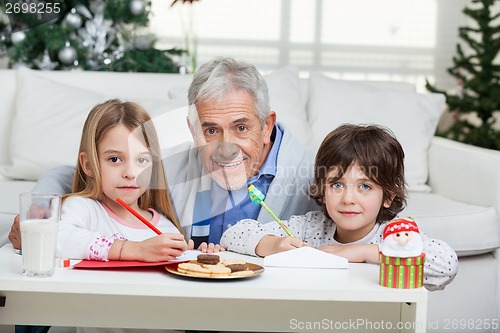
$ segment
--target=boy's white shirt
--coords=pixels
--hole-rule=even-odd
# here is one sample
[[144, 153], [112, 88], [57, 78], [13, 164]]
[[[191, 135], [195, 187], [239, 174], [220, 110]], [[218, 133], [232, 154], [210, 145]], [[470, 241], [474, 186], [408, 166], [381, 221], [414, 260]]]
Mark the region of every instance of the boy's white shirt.
[[[458, 259], [454, 250], [444, 241], [432, 239], [421, 233], [424, 243], [424, 251], [426, 255], [426, 261], [424, 267], [424, 286], [430, 290], [442, 289], [453, 280], [457, 273], [458, 267]], [[267, 235], [283, 237], [287, 236], [284, 230], [275, 222], [264, 224], [254, 220], [247, 219], [239, 222], [224, 232], [221, 239], [221, 245], [228, 250], [255, 256], [255, 248], [262, 238]], [[337, 224], [320, 211], [311, 211], [306, 214], [293, 216], [287, 221], [283, 221], [290, 231], [297, 237], [315, 248], [326, 245], [345, 245], [338, 242], [334, 239]], [[364, 238], [349, 244], [380, 244], [383, 240], [383, 231], [387, 222], [375, 224], [374, 228]]]

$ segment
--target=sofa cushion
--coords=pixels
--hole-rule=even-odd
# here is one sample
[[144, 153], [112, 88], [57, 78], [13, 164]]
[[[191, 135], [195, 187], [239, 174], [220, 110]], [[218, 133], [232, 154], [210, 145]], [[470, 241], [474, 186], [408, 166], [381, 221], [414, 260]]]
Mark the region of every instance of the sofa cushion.
[[301, 142], [306, 145], [310, 132], [307, 119], [307, 115], [304, 108], [305, 104], [305, 97], [302, 96], [298, 69], [292, 67], [288, 67], [263, 75], [268, 85], [270, 104], [272, 110], [276, 112], [278, 122], [286, 126], [289, 131]]
[[401, 217], [410, 216], [415, 219], [422, 231], [432, 238], [439, 239], [445, 241], [456, 251], [459, 256], [470, 256], [489, 252], [500, 247], [500, 221], [493, 207], [485, 207], [467, 204], [452, 200], [442, 196], [430, 193], [424, 193], [410, 192], [407, 207], [399, 214]]
[[[101, 93], [76, 86], [74, 82], [67, 85], [60, 82], [71, 81], [70, 73], [56, 74], [23, 69], [17, 71], [17, 89], [16, 104], [9, 145], [10, 165], [0, 166], [0, 178], [35, 180], [49, 168], [59, 165], [75, 164], [77, 159], [77, 151], [84, 121], [92, 106], [111, 98], [120, 98], [127, 101], [127, 97], [117, 93], [116, 85], [128, 86], [127, 76], [122, 75], [95, 73], [100, 85], [107, 80], [111, 89]], [[130, 99], [142, 105], [152, 116], [158, 131], [161, 146], [165, 149], [192, 140], [185, 119], [187, 112], [187, 78], [180, 75], [179, 86], [172, 85], [172, 75], [167, 75], [168, 89], [163, 93], [164, 99], [147, 99], [134, 97]], [[300, 83], [297, 69], [286, 68], [264, 75], [269, 87], [271, 104], [278, 114], [278, 121], [283, 124], [303, 142], [306, 142], [309, 131], [300, 90]], [[140, 74], [132, 73], [129, 80], [135, 81], [140, 80]], [[86, 75], [86, 82], [92, 82], [86, 73], [76, 73], [75, 76]], [[141, 90], [148, 90], [146, 77], [143, 77], [144, 83]], [[153, 77], [158, 80], [158, 76]]]
[[[13, 164], [0, 167], [1, 174], [12, 179], [20, 179], [35, 180], [48, 169], [60, 165], [76, 165], [79, 144], [83, 125], [88, 113], [93, 106], [106, 100], [121, 96], [111, 96], [69, 86], [61, 84], [46, 78], [36, 72], [28, 70], [19, 70], [18, 75], [18, 86], [15, 115], [12, 124], [12, 131], [10, 141], [10, 158]], [[181, 108], [186, 102], [168, 100], [138, 99], [133, 99], [148, 111], [155, 122], [163, 149], [185, 142], [191, 139], [185, 120], [187, 113], [186, 108]]]
[[367, 84], [331, 79], [319, 73], [313, 73], [310, 78], [309, 85], [309, 94], [308, 113], [311, 130], [311, 140], [308, 146], [315, 152], [325, 136], [332, 130], [344, 123], [366, 124], [371, 123], [385, 126], [392, 130], [400, 142], [405, 152], [405, 163], [406, 179], [410, 189], [414, 191], [430, 191], [426, 184], [428, 173], [427, 153], [430, 142], [435, 132], [440, 116], [445, 107], [445, 97], [440, 94], [420, 94], [405, 90], [396, 90], [367, 85]]

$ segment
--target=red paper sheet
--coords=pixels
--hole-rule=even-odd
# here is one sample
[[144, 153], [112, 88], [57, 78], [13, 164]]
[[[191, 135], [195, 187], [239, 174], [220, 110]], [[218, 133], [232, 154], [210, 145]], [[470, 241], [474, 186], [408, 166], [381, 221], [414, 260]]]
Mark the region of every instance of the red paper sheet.
[[87, 260], [83, 260], [73, 266], [73, 268], [86, 269], [98, 269], [117, 268], [140, 267], [148, 267], [161, 266], [183, 262], [185, 262], [188, 260], [177, 260], [158, 262], [153, 262], [131, 261], [107, 261]]

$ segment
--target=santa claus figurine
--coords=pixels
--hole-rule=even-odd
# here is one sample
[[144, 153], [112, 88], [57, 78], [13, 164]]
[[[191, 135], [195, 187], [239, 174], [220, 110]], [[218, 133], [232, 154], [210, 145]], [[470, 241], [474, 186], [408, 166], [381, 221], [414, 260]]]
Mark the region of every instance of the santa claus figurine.
[[402, 219], [396, 219], [389, 222], [386, 226], [383, 233], [383, 240], [379, 247], [382, 254], [388, 257], [396, 257], [401, 258], [416, 257], [421, 255], [424, 247], [423, 240], [419, 232], [418, 226], [412, 218], [406, 218]]

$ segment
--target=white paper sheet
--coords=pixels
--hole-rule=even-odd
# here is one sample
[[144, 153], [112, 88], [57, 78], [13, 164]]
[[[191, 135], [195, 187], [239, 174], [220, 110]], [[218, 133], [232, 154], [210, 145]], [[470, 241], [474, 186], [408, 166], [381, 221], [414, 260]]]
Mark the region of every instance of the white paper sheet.
[[[198, 250], [185, 250], [181, 256], [176, 257], [175, 261], [176, 261], [197, 260], [197, 256], [200, 254], [203, 254], [203, 252]], [[213, 253], [217, 255], [220, 253]]]
[[264, 258], [264, 266], [273, 267], [286, 267], [309, 268], [348, 268], [348, 260], [342, 257], [324, 252], [311, 247], [303, 247], [271, 255]]

